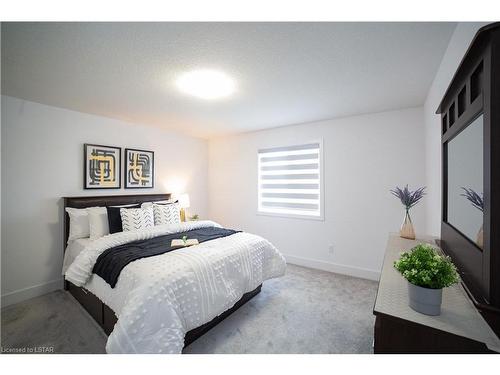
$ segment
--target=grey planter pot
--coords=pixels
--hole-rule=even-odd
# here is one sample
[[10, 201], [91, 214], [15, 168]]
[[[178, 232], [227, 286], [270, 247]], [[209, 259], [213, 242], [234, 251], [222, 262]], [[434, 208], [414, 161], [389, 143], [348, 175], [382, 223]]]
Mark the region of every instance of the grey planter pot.
[[429, 315], [433, 316], [440, 315], [441, 311], [442, 295], [442, 289], [432, 289], [420, 287], [408, 282], [409, 302], [409, 306], [414, 310], [423, 314]]

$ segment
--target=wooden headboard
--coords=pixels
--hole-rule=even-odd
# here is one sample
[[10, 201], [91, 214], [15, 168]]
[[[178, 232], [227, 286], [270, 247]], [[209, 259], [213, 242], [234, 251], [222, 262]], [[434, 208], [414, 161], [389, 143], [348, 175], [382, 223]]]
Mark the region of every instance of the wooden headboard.
[[92, 196], [70, 197], [63, 197], [64, 203], [64, 238], [63, 251], [65, 251], [69, 234], [69, 216], [65, 209], [66, 207], [79, 208], [83, 208], [101, 206], [100, 207], [133, 204], [138, 204], [146, 202], [165, 200], [170, 199], [171, 194], [167, 193], [162, 194], [151, 194], [129, 195]]

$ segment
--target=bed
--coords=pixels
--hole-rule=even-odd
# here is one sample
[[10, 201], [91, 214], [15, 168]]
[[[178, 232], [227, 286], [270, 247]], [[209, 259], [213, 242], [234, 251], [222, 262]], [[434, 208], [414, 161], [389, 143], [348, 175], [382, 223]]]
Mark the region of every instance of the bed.
[[123, 256], [122, 248], [128, 251], [138, 243], [148, 244], [166, 238], [174, 238], [179, 233], [190, 233], [198, 231], [230, 231], [211, 221], [190, 222], [173, 225], [162, 225], [141, 231], [116, 233], [94, 240], [68, 241], [70, 223], [66, 208], [80, 208], [114, 206], [168, 200], [171, 194], [146, 194], [142, 195], [127, 195], [72, 197], [64, 197], [64, 248], [66, 252], [64, 260], [65, 287], [101, 327], [108, 336], [106, 351], [110, 353], [181, 353], [182, 349], [212, 328], [260, 292], [263, 280], [284, 275], [286, 263], [276, 248], [263, 238], [243, 232], [231, 232], [198, 245], [136, 260], [125, 265], [114, 281], [98, 271], [104, 255], [115, 263], [113, 257]]

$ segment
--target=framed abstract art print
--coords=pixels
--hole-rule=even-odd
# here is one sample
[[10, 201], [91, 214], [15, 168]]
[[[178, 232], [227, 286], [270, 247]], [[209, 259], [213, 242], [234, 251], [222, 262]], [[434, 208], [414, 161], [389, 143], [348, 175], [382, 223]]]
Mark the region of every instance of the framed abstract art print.
[[125, 148], [125, 188], [154, 188], [154, 152], [150, 151], [134, 149], [129, 149]]
[[106, 146], [91, 144], [84, 144], [84, 189], [117, 189], [121, 188], [121, 147]]

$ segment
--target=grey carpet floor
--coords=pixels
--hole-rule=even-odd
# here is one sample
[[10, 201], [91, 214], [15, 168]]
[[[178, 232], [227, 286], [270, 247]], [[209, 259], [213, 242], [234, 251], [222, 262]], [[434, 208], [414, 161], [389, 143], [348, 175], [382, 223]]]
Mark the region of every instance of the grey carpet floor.
[[[282, 278], [266, 281], [260, 293], [236, 312], [206, 334], [184, 349], [185, 353], [372, 353], [372, 347], [374, 318], [372, 312], [377, 286], [375, 282], [296, 266], [288, 265], [286, 276]], [[53, 347], [55, 353], [104, 353], [106, 335], [68, 292], [57, 291], [1, 309], [1, 343], [4, 348], [37, 347]]]

